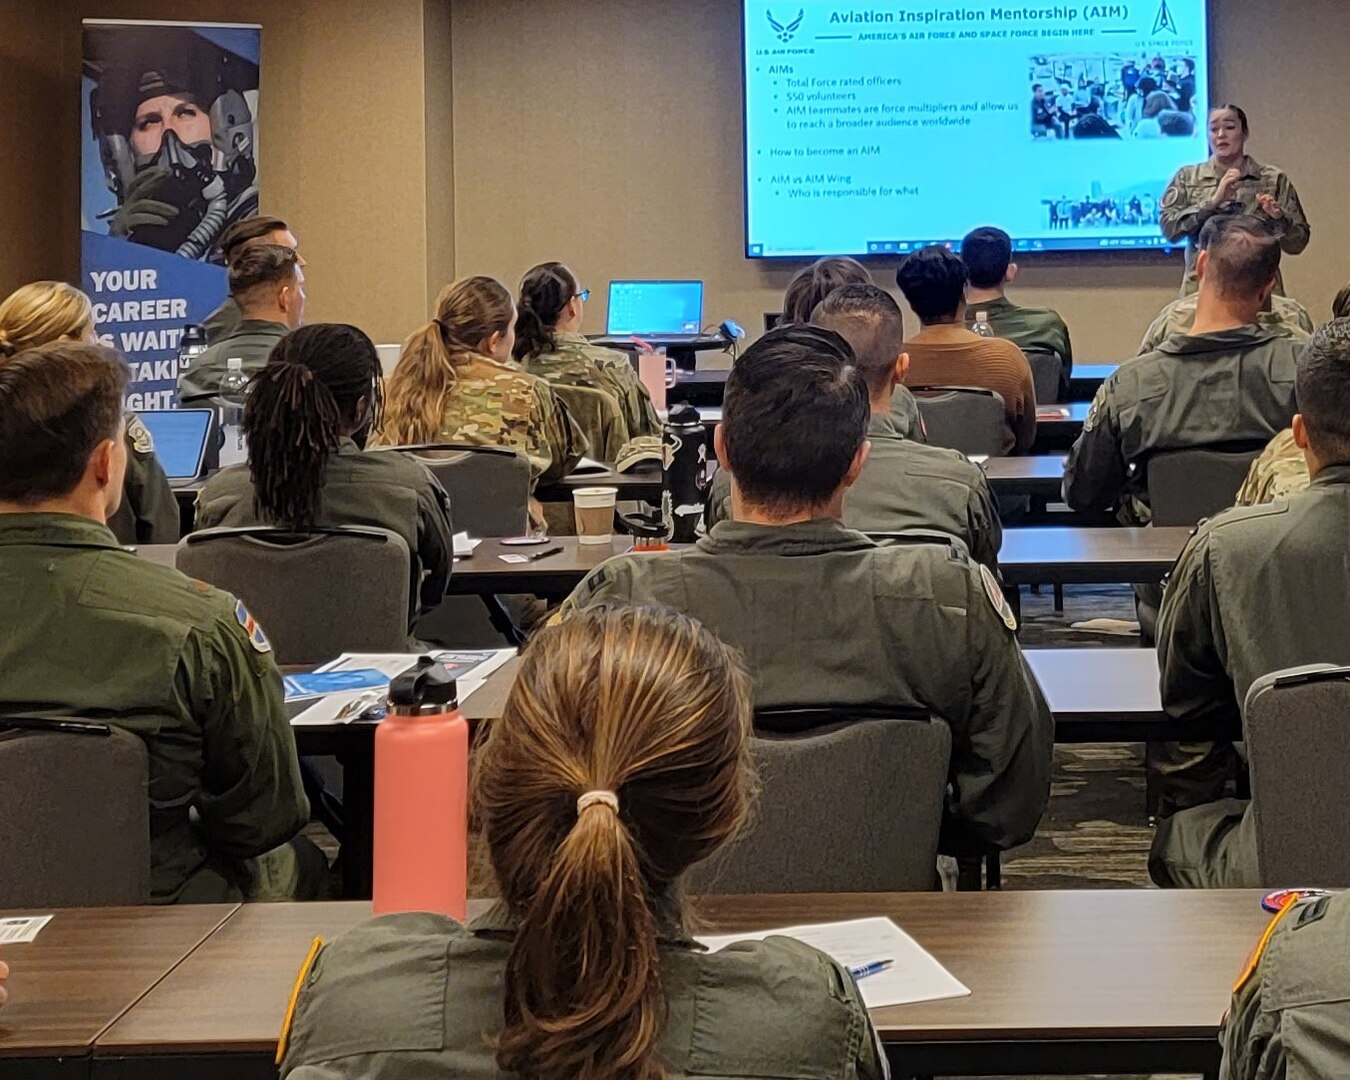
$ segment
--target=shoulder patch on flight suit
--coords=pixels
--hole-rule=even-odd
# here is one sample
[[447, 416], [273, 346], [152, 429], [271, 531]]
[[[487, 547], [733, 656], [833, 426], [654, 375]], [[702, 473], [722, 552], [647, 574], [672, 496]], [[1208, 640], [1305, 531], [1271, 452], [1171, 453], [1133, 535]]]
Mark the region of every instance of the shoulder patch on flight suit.
[[322, 937], [315, 937], [297, 975], [284, 1016], [274, 1064], [280, 1065], [284, 1058], [300, 994], [311, 970], [324, 944]]
[[271, 652], [272, 647], [261, 627], [245, 606], [242, 601], [237, 601], [235, 611], [236, 620], [243, 629], [250, 643], [255, 650], [261, 653]]
[[986, 594], [995, 610], [999, 615], [1009, 630], [1016, 632], [1018, 627], [1017, 621], [1012, 609], [993, 574], [987, 566], [980, 564], [979, 569]]
[[1321, 920], [1325, 915], [1331, 899], [1329, 896], [1322, 896], [1309, 903], [1298, 905], [1299, 909], [1298, 915], [1291, 930], [1296, 931]]
[[153, 454], [154, 450], [153, 438], [149, 430], [137, 416], [132, 415], [127, 417], [126, 426], [127, 435], [131, 440], [134, 450], [138, 453], [144, 455]]
[[1253, 976], [1277, 926], [1289, 913], [1299, 907], [1296, 899], [1279, 910], [1272, 918], [1247, 961], [1233, 989], [1234, 995], [1242, 990]]
[[1099, 419], [1105, 395], [1105, 385], [1094, 396], [1083, 426], [1083, 432], [1089, 432], [1094, 429]]

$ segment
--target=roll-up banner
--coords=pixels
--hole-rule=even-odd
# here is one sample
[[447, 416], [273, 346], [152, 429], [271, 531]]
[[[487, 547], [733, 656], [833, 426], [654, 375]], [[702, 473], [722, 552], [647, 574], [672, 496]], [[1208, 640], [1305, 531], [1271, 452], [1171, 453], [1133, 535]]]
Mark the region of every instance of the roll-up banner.
[[259, 212], [257, 135], [261, 30], [255, 25], [85, 20], [83, 26], [81, 225], [82, 285], [94, 303], [95, 325], [102, 341], [125, 354], [133, 374], [126, 405], [133, 410], [170, 408], [176, 403], [177, 354], [185, 326], [204, 322], [228, 292], [219, 238], [232, 223]]

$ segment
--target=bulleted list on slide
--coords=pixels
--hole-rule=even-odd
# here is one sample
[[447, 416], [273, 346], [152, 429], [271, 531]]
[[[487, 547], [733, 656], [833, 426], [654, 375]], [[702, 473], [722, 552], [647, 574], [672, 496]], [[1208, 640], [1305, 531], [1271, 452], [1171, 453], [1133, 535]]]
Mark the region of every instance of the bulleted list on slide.
[[[953, 242], [976, 223], [999, 224], [1028, 246], [1053, 248], [1157, 245], [1157, 203], [1177, 167], [1206, 157], [1207, 33], [1205, 0], [1148, 0], [1144, 3], [977, 6], [917, 4], [862, 8], [833, 0], [744, 0], [747, 246], [750, 256], [903, 251], [923, 242]], [[976, 211], [995, 221], [974, 221]]]

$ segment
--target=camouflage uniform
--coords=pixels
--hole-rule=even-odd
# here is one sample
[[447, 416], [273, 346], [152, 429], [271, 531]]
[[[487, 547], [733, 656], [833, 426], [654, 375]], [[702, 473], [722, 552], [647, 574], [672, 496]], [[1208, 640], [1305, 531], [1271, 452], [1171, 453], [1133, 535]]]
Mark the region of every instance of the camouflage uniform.
[[1235, 506], [1250, 506], [1271, 502], [1278, 498], [1295, 494], [1306, 489], [1310, 482], [1309, 470], [1303, 451], [1294, 444], [1292, 429], [1287, 429], [1277, 435], [1253, 463], [1247, 478], [1239, 492]]
[[86, 717], [111, 723], [143, 739], [148, 753], [151, 898], [155, 903], [288, 899], [315, 895], [326, 867], [321, 854], [297, 833], [308, 823], [309, 807], [301, 782], [295, 742], [284, 712], [281, 678], [268, 641], [245, 608], [231, 595], [125, 552], [103, 525], [69, 514], [35, 513], [0, 516], [0, 610], [23, 613], [0, 639], [0, 712]]
[[454, 361], [455, 380], [444, 401], [441, 428], [436, 438], [445, 442], [508, 447], [523, 453], [529, 459], [533, 483], [554, 483], [566, 476], [589, 449], [584, 434], [544, 380], [486, 356], [477, 354]]
[[[1192, 294], [1174, 300], [1163, 309], [1146, 332], [1138, 350], [1139, 356], [1156, 350], [1169, 337], [1189, 334], [1195, 320], [1199, 295]], [[1259, 313], [1257, 323], [1264, 327], [1287, 330], [1294, 339], [1301, 342], [1308, 340], [1315, 328], [1311, 316], [1299, 302], [1291, 298], [1274, 295], [1270, 298], [1272, 310]]]
[[181, 521], [176, 497], [154, 452], [153, 440], [148, 429], [134, 413], [126, 415], [127, 462], [122, 501], [107, 525], [121, 544], [128, 545], [177, 543], [180, 534]]
[[628, 427], [616, 398], [605, 390], [563, 383], [550, 383], [554, 395], [565, 408], [585, 437], [589, 447], [588, 454], [593, 458], [606, 463], [616, 462], [622, 449], [629, 441]]
[[1350, 895], [1304, 899], [1276, 914], [1236, 987], [1221, 1033], [1224, 1054], [1220, 1080], [1316, 1080], [1350, 1075], [1350, 906]]
[[[1350, 504], [1350, 464], [1325, 468], [1304, 492], [1266, 505], [1229, 510], [1202, 524], [1180, 557], [1165, 590], [1158, 630], [1161, 701], [1170, 718], [1221, 723], [1239, 737], [1242, 705], [1253, 682], [1272, 672], [1313, 663], [1350, 664], [1350, 578], [1344, 571]], [[1201, 802], [1159, 822], [1148, 864], [1155, 883], [1177, 887], [1259, 887], [1254, 825], [1248, 801], [1220, 798], [1230, 744], [1182, 744], [1192, 755], [1184, 770], [1168, 775], [1169, 784], [1184, 780], [1188, 797]]]
[[[491, 1036], [502, 1029], [504, 973], [517, 923], [501, 904], [465, 927], [441, 915], [414, 913], [387, 915], [362, 924], [323, 947], [300, 985], [292, 1027], [283, 1037], [282, 1077], [293, 1080], [489, 1080], [499, 1077]], [[888, 1075], [887, 1064], [855, 983], [834, 960], [801, 942], [781, 937], [737, 943], [712, 954], [702, 950], [676, 920], [658, 917], [659, 972], [664, 1011], [655, 1049], [669, 1079], [726, 1077], [753, 1080], [791, 1076], [797, 1080], [881, 1080]]]
[[661, 422], [645, 386], [640, 382], [626, 353], [592, 344], [581, 334], [573, 332], [557, 332], [554, 337], [556, 348], [524, 361], [525, 370], [555, 384], [579, 386], [606, 391], [618, 400], [629, 437], [661, 434]]
[[[1282, 250], [1289, 255], [1298, 255], [1308, 247], [1311, 231], [1295, 187], [1284, 172], [1275, 167], [1261, 165], [1248, 155], [1242, 166], [1243, 178], [1238, 182], [1234, 200], [1218, 206], [1213, 205], [1222, 177], [1226, 171], [1212, 160], [1179, 169], [1164, 194], [1160, 208], [1160, 224], [1166, 238], [1175, 243], [1188, 240], [1182, 295], [1197, 292], [1198, 280], [1195, 270], [1198, 253], [1195, 245], [1204, 224], [1212, 217], [1222, 213], [1244, 212], [1268, 221], [1279, 237]], [[1258, 194], [1272, 194], [1284, 212], [1278, 221], [1267, 218], [1256, 203]], [[1283, 294], [1283, 279], [1278, 277], [1276, 291]]]

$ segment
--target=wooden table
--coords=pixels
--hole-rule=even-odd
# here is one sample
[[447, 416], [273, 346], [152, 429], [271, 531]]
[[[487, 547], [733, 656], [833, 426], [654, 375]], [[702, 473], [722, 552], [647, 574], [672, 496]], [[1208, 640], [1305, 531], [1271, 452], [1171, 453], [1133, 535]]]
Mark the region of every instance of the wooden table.
[[1103, 528], [1041, 527], [1005, 529], [998, 561], [1006, 584], [1136, 584], [1160, 582], [1172, 568], [1193, 530], [1187, 527], [1149, 528]]
[[999, 457], [989, 458], [980, 463], [993, 493], [997, 496], [1018, 497], [1027, 496], [1044, 501], [1060, 500], [1065, 459], [1062, 455], [1034, 455], [1019, 457]]
[[[966, 998], [874, 1010], [872, 1015], [897, 1075], [1014, 1075], [1030, 1073], [1095, 1073], [1204, 1072], [1216, 1069], [1220, 1052], [1216, 1037], [1232, 981], [1267, 921], [1258, 892], [1103, 890], [714, 897], [694, 902], [709, 930], [735, 931], [879, 915], [892, 918], [973, 991]], [[142, 1080], [274, 1077], [272, 1054], [296, 973], [315, 934], [329, 938], [368, 916], [365, 904], [246, 905], [96, 1041], [93, 1076]]]
[[[0, 957], [10, 965], [9, 1003], [0, 1009], [0, 1076], [13, 1080], [89, 1075], [89, 1060], [94, 1040], [157, 984], [169, 972], [236, 911], [239, 904], [168, 907], [61, 909], [30, 944], [0, 946]], [[36, 910], [0, 912], [0, 916], [49, 913]]]
[[554, 502], [571, 503], [575, 489], [591, 487], [615, 487], [618, 492], [617, 498], [619, 502], [643, 500], [659, 504], [663, 489], [663, 470], [658, 462], [645, 462], [622, 474], [611, 469], [601, 473], [572, 474], [553, 484], [541, 485], [534, 494], [540, 502]]

